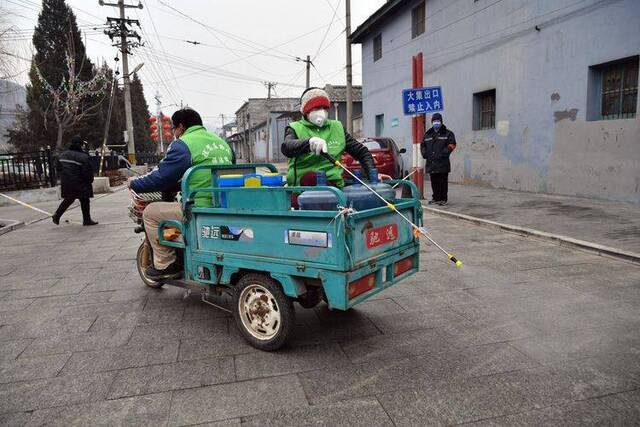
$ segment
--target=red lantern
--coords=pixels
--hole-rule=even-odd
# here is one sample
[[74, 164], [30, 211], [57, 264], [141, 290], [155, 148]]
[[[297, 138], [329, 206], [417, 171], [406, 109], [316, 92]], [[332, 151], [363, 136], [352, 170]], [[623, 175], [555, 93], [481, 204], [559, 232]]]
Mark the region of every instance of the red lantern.
[[150, 123], [155, 123], [157, 121], [157, 117], [155, 116], [150, 116], [149, 119], [148, 119]]
[[163, 134], [163, 138], [166, 140], [171, 140], [172, 138], [172, 134], [169, 132], [164, 132]]
[[164, 123], [162, 126], [163, 129], [166, 130], [167, 130], [171, 128], [171, 125], [167, 123]]
[[150, 135], [152, 139], [156, 140], [157, 138], [158, 140], [159, 134], [155, 132]]
[[162, 119], [163, 122], [167, 122], [171, 120], [169, 116], [163, 115], [161, 119]]
[[150, 127], [150, 129], [152, 132], [156, 132], [158, 130], [158, 126], [156, 124], [152, 124]]

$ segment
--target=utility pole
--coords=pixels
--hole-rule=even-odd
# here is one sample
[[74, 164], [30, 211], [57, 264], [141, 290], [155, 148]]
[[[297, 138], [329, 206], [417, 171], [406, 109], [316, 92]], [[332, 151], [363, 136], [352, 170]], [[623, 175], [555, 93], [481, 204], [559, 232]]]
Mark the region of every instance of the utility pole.
[[306, 88], [309, 88], [310, 86], [310, 68], [312, 61], [311, 63], [310, 55], [307, 55], [306, 60]]
[[117, 77], [115, 73], [113, 75], [112, 84], [110, 97], [109, 104], [103, 137], [100, 160], [98, 176], [102, 176], [104, 159], [108, 137], [108, 134], [110, 123], [117, 84]]
[[305, 62], [306, 64], [306, 88], [310, 88], [310, 68], [313, 63], [312, 62], [310, 58], [310, 55], [307, 55], [305, 60], [299, 57], [296, 57], [296, 61], [301, 62]]
[[346, 0], [345, 4], [346, 6], [346, 83], [346, 121], [347, 133], [351, 134], [353, 131], [353, 101], [352, 78], [352, 67], [351, 44], [351, 29], [350, 20], [351, 16], [350, 9], [350, 0]]
[[163, 115], [161, 111], [161, 95], [157, 90], [155, 97], [156, 103], [156, 115], [157, 119], [156, 121], [158, 128], [158, 136], [159, 142], [160, 154], [164, 154], [164, 148], [163, 133], [164, 133], [162, 117]]
[[[114, 37], [120, 37], [120, 41], [119, 45], [122, 55], [124, 88], [125, 115], [127, 130], [127, 137], [128, 159], [132, 164], [136, 164], [132, 114], [129, 72], [128, 67], [128, 56], [130, 53], [130, 48], [136, 47], [140, 45], [140, 36], [134, 31], [129, 29], [128, 25], [135, 24], [139, 27], [139, 21], [125, 18], [125, 9], [130, 8], [136, 8], [143, 9], [141, 1], [137, 6], [127, 5], [121, 0], [116, 3], [107, 3], [102, 0], [99, 0], [99, 5], [106, 6], [118, 7], [119, 11], [119, 18], [107, 17], [107, 23], [110, 27], [104, 32], [113, 40]], [[128, 36], [130, 38], [137, 38], [138, 41], [132, 43], [127, 40]]]
[[268, 94], [267, 99], [271, 99], [271, 92], [272, 88], [276, 88], [274, 87], [278, 84], [277, 83], [271, 82], [266, 82], [262, 83], [268, 88]]
[[264, 84], [268, 90], [268, 94], [266, 103], [267, 107], [267, 114], [266, 135], [267, 151], [266, 149], [267, 155], [267, 161], [271, 161], [271, 146], [270, 135], [271, 113], [271, 105], [270, 101], [271, 97], [271, 89], [276, 87], [276, 83], [272, 82], [264, 82]]

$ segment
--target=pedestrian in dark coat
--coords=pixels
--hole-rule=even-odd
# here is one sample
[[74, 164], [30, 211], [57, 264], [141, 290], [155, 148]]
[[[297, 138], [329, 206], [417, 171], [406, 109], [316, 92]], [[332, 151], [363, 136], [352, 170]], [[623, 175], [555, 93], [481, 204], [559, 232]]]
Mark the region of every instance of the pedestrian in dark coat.
[[427, 203], [432, 204], [446, 205], [448, 200], [448, 175], [451, 169], [450, 160], [450, 155], [456, 147], [456, 142], [454, 133], [443, 124], [441, 113], [434, 113], [431, 120], [433, 126], [425, 132], [420, 148], [422, 156], [425, 160], [425, 172], [429, 174], [433, 193], [432, 199]]
[[83, 224], [88, 226], [98, 224], [98, 222], [92, 220], [90, 213], [90, 203], [89, 199], [93, 196], [92, 184], [93, 180], [93, 169], [91, 164], [90, 157], [83, 149], [84, 141], [78, 136], [73, 136], [68, 150], [64, 151], [57, 160], [56, 165], [57, 170], [61, 179], [61, 195], [63, 199], [52, 218], [53, 222], [58, 225], [61, 217], [71, 204], [77, 199], [79, 200], [83, 216]]

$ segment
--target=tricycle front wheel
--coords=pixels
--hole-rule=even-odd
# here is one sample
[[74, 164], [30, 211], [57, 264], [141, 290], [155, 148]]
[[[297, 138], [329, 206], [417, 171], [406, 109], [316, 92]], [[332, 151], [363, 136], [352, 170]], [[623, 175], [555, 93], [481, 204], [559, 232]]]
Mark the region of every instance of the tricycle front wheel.
[[264, 274], [249, 273], [243, 276], [236, 285], [233, 299], [234, 303], [233, 313], [238, 327], [245, 338], [253, 347], [267, 351], [276, 350], [286, 343], [295, 323], [295, 313], [291, 299], [286, 296], [277, 282]]
[[151, 279], [147, 276], [145, 272], [148, 267], [150, 267], [153, 261], [153, 256], [151, 247], [148, 241], [145, 239], [141, 244], [138, 249], [136, 259], [137, 268], [140, 276], [143, 282], [148, 286], [152, 288], [160, 288], [163, 286], [163, 282], [158, 282]]

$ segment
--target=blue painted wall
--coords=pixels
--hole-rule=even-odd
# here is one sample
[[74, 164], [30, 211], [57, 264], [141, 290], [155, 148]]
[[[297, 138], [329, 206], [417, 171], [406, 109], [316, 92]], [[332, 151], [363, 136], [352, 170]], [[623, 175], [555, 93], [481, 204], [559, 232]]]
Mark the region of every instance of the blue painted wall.
[[[411, 153], [411, 118], [402, 114], [401, 90], [411, 86], [411, 57], [421, 51], [424, 56], [424, 86], [442, 85], [445, 99], [444, 121], [456, 134], [460, 148], [452, 155], [453, 169], [450, 180], [526, 191], [541, 192], [640, 202], [640, 107], [636, 119], [587, 121], [591, 66], [640, 54], [640, 0], [502, 0], [426, 0], [426, 33], [411, 40], [411, 8], [420, 2], [407, 1], [404, 8], [381, 21], [362, 45], [364, 131], [367, 136], [375, 133], [375, 115], [385, 115], [385, 134], [394, 138]], [[496, 89], [496, 130], [472, 131], [473, 93]], [[373, 36], [382, 34], [382, 58], [373, 63]], [[390, 127], [392, 118], [399, 118], [399, 127]]]

